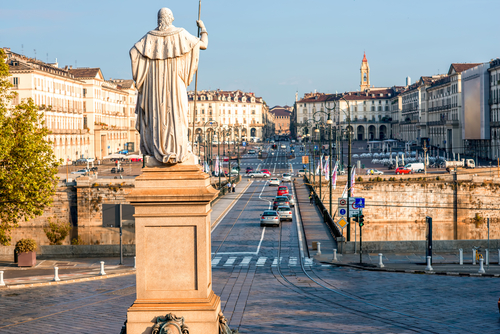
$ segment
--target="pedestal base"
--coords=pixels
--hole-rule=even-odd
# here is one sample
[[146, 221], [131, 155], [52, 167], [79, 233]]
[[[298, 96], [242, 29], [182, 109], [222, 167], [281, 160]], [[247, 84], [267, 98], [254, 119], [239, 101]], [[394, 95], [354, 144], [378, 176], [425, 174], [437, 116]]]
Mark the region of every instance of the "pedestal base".
[[192, 300], [193, 301], [186, 300], [182, 302], [164, 304], [152, 302], [142, 302], [138, 299], [128, 310], [127, 315], [126, 334], [147, 334], [151, 333], [157, 317], [171, 313], [179, 317], [184, 317], [185, 323], [188, 326], [189, 334], [196, 334], [219, 333], [219, 326], [220, 298], [212, 292], [210, 299], [206, 301]]

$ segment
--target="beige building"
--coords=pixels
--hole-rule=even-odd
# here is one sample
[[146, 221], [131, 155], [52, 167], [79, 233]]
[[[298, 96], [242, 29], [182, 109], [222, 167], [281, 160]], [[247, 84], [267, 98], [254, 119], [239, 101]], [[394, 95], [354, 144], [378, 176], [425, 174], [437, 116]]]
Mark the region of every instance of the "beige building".
[[[239, 90], [235, 91], [226, 91], [216, 90], [214, 91], [201, 91], [197, 93], [197, 98], [195, 120], [195, 132], [197, 135], [197, 142], [200, 135], [205, 133], [211, 122], [216, 122], [225, 129], [231, 131], [231, 135], [228, 135], [232, 140], [241, 133], [242, 139], [258, 141], [268, 137], [274, 132], [273, 122], [275, 117], [269, 112], [269, 109], [262, 97], [256, 97], [254, 93], [246, 93]], [[190, 125], [189, 132], [189, 136], [191, 134], [194, 105], [194, 91], [188, 92], [190, 115], [189, 116]]]
[[287, 106], [283, 107], [279, 106], [276, 106], [270, 109], [270, 113], [274, 115], [274, 119], [275, 133], [282, 135], [289, 135], [290, 133], [291, 110], [291, 108]]
[[137, 151], [139, 139], [138, 134], [134, 128], [136, 92], [132, 80], [123, 80], [105, 81], [99, 68], [90, 69], [84, 68], [73, 69], [72, 67], [59, 68], [57, 63], [50, 64], [15, 53], [4, 47], [6, 54], [14, 90], [19, 94], [12, 104], [17, 104], [24, 99], [32, 98], [43, 114], [47, 128], [52, 132], [48, 138], [53, 142], [55, 157], [65, 162], [72, 161], [82, 158], [95, 158], [100, 159], [109, 154], [127, 148], [131, 151]]

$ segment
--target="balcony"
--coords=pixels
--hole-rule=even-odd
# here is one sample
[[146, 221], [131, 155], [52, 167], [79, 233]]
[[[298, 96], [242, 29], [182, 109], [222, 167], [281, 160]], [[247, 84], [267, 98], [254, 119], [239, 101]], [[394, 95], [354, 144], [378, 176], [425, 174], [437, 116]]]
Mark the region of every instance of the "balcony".
[[434, 121], [427, 122], [427, 125], [431, 126], [442, 125], [446, 124], [446, 120], [444, 119], [440, 119], [442, 120]]
[[51, 134], [68, 135], [76, 135], [83, 134], [87, 132], [87, 130], [83, 129], [49, 129], [50, 132], [51, 130]]
[[447, 121], [446, 119], [446, 123], [447, 125], [458, 126], [459, 124], [459, 120], [455, 119], [448, 119]]
[[437, 107], [433, 107], [428, 109], [429, 112], [433, 112], [440, 111], [449, 110], [454, 106], [451, 104], [446, 105]]

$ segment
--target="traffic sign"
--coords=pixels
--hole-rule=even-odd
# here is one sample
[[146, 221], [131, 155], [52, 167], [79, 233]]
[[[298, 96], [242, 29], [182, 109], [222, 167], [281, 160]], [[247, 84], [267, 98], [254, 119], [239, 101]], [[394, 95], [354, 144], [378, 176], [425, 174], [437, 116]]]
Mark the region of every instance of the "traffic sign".
[[246, 147], [244, 146], [246, 146], [246, 142], [242, 142], [242, 146]]
[[358, 214], [361, 213], [362, 209], [356, 206], [356, 199], [357, 198], [351, 197], [349, 199], [349, 217], [353, 217], [353, 216]]
[[343, 229], [346, 225], [347, 227], [348, 221], [343, 218], [340, 218], [337, 222], [337, 224]]
[[306, 169], [307, 167], [307, 165], [305, 164], [303, 164], [303, 169]]
[[347, 205], [347, 200], [344, 198], [339, 198], [338, 201], [339, 205], [338, 203], [339, 207], [346, 207]]
[[347, 212], [346, 208], [340, 208], [339, 210], [339, 214], [340, 216], [344, 216], [348, 213]]
[[365, 198], [355, 198], [355, 206], [358, 208], [364, 208], [365, 206]]
[[318, 146], [316, 144], [314, 147], [314, 150], [318, 150]]

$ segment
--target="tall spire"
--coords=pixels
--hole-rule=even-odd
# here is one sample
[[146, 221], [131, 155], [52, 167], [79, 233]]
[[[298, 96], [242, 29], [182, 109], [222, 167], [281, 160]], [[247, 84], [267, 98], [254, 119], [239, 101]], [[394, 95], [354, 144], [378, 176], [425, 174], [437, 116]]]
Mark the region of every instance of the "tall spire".
[[366, 54], [364, 51], [364, 56], [362, 61], [365, 62], [367, 62]]

